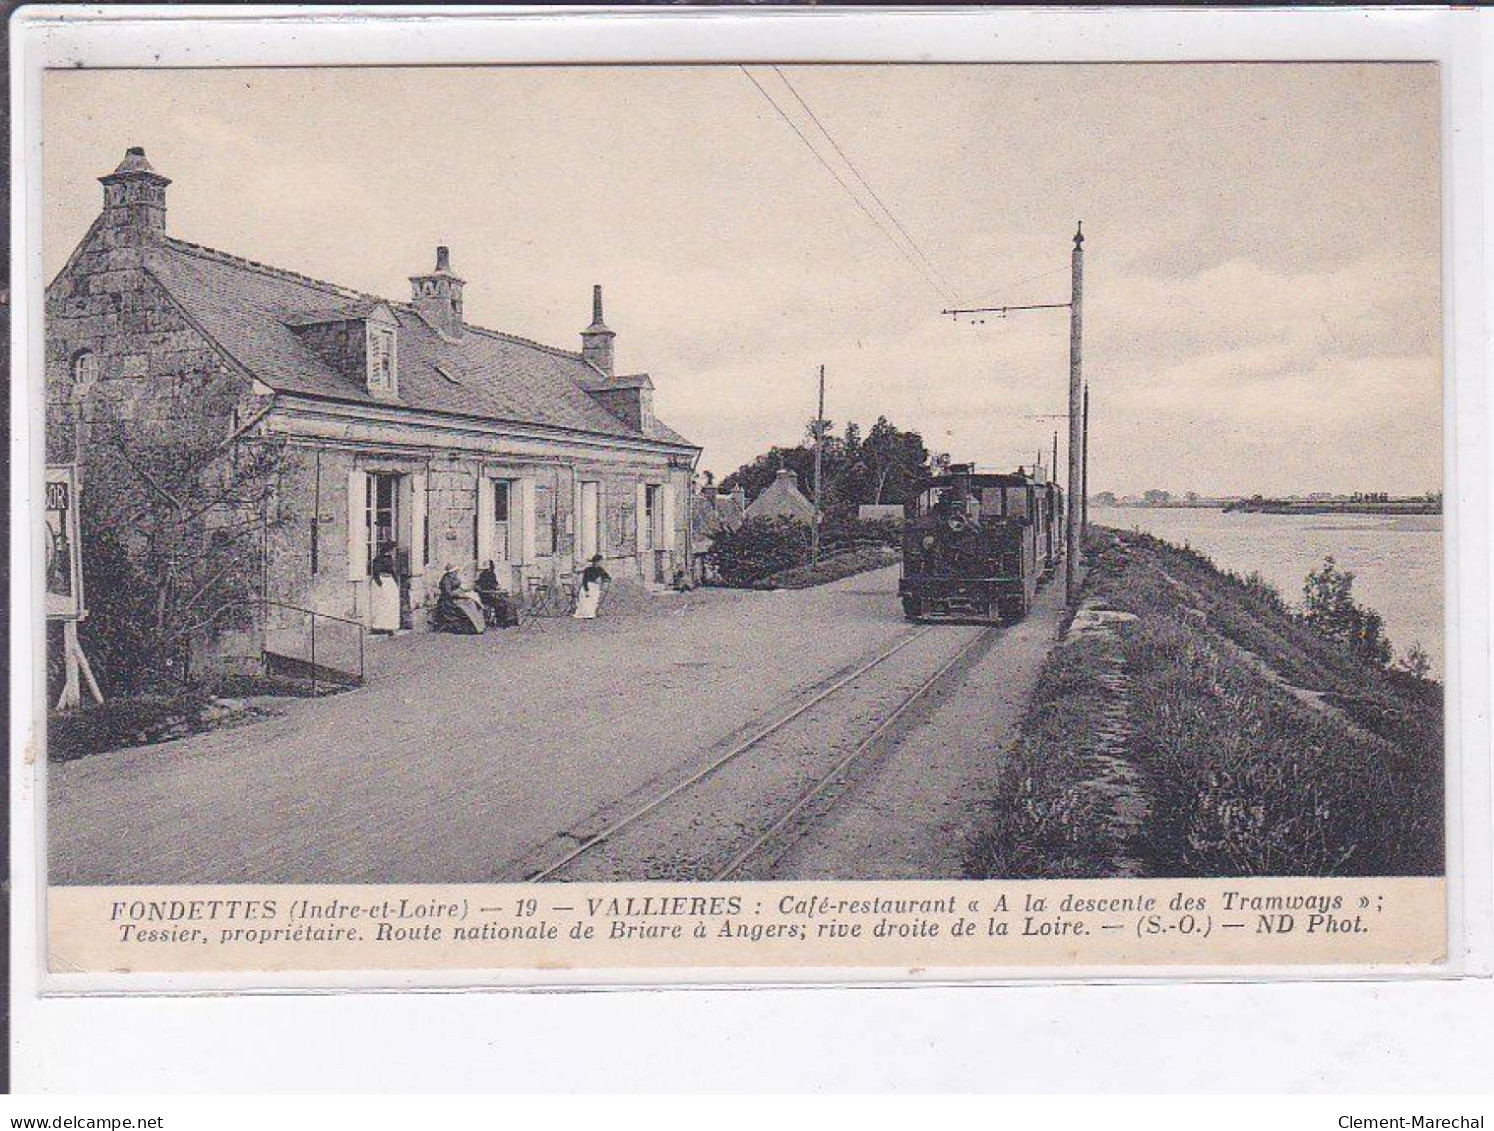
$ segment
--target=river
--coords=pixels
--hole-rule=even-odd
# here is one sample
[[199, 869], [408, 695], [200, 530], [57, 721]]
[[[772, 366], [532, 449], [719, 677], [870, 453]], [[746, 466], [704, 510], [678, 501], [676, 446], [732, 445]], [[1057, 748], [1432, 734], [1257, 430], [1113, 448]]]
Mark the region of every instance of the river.
[[1207, 554], [1220, 567], [1242, 575], [1255, 571], [1277, 586], [1288, 603], [1301, 606], [1304, 577], [1331, 554], [1341, 567], [1355, 573], [1354, 594], [1357, 601], [1381, 614], [1397, 658], [1419, 641], [1432, 661], [1434, 676], [1442, 678], [1444, 670], [1443, 594], [1444, 590], [1442, 516], [1290, 515], [1231, 513], [1202, 508], [1119, 508], [1090, 506], [1090, 522], [1127, 530], [1139, 530]]

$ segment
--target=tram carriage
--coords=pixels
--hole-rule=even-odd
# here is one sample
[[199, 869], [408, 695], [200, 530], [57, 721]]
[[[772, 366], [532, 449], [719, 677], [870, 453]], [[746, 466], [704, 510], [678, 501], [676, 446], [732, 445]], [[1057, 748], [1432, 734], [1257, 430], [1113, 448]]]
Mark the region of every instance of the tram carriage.
[[972, 465], [953, 465], [947, 473], [929, 479], [905, 510], [902, 574], [898, 589], [906, 617], [915, 621], [944, 620], [996, 622], [1021, 620], [1030, 606], [1040, 583], [1054, 572], [1062, 559], [1063, 494], [1055, 484], [1037, 479], [1020, 468], [1014, 473], [976, 473]]

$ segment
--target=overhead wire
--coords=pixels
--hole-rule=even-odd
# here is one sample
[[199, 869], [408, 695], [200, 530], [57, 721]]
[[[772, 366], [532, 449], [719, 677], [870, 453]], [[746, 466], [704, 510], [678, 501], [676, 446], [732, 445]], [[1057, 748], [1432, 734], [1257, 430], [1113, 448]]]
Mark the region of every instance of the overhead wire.
[[778, 66], [773, 64], [772, 69], [853, 174], [902, 235], [908, 244], [946, 289], [952, 293], [953, 288], [934, 263], [840, 145], [823, 122]]
[[926, 267], [910, 254], [887, 227], [868, 207], [795, 122], [744, 65], [738, 65], [742, 72], [775, 111], [788, 125], [842, 189], [929, 286], [945, 300], [954, 303], [955, 297]]

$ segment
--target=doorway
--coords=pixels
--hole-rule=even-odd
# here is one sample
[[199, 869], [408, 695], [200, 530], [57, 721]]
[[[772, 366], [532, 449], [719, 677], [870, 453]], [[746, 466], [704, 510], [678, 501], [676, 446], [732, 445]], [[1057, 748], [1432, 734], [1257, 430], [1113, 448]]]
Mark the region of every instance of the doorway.
[[581, 555], [582, 561], [587, 562], [600, 552], [601, 540], [599, 498], [599, 483], [594, 481], [585, 481], [580, 483], [580, 502], [579, 531]]

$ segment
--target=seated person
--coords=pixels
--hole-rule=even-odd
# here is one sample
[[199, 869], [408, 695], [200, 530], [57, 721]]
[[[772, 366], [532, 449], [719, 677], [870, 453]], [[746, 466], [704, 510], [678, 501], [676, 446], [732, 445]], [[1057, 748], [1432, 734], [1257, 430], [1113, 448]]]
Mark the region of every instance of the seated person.
[[488, 624], [499, 627], [510, 627], [518, 624], [517, 610], [509, 594], [499, 582], [494, 561], [489, 560], [476, 579], [475, 586], [478, 597], [483, 605]]
[[436, 629], [462, 634], [481, 634], [486, 625], [486, 616], [476, 593], [465, 587], [455, 565], [448, 563], [440, 580], [435, 615]]

